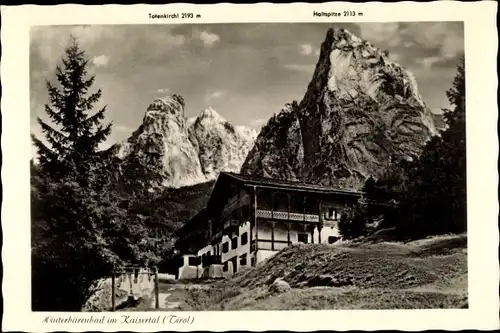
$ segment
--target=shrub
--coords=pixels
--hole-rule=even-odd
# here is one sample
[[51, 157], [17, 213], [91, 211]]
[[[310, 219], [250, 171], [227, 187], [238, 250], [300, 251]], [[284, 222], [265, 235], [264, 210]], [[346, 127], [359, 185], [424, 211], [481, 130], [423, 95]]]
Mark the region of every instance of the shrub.
[[366, 235], [368, 229], [367, 228], [368, 224], [372, 223], [371, 217], [369, 217], [368, 213], [363, 205], [359, 204], [353, 208], [347, 209], [341, 217], [338, 225], [341, 236], [345, 239], [353, 239], [362, 236]]

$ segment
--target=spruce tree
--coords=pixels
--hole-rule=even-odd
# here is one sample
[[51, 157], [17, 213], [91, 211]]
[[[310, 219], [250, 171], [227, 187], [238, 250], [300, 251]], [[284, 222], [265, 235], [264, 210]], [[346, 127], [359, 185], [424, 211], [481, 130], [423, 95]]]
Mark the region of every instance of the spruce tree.
[[465, 77], [464, 58], [461, 58], [460, 62], [457, 67], [457, 72], [454, 78], [452, 86], [446, 93], [448, 100], [453, 110], [445, 110], [444, 116], [446, 124], [451, 128], [455, 126], [454, 130], [458, 130], [465, 134], [465, 98], [466, 94], [465, 87]]
[[56, 69], [56, 77], [59, 85], [53, 84], [47, 80], [46, 85], [48, 90], [50, 105], [45, 104], [45, 112], [50, 118], [53, 124], [43, 121], [39, 116], [37, 120], [43, 131], [47, 144], [32, 134], [32, 140], [38, 151], [41, 170], [54, 180], [59, 180], [65, 177], [70, 177], [83, 186], [89, 185], [89, 178], [99, 162], [98, 145], [104, 141], [111, 131], [111, 123], [106, 125], [102, 124], [106, 110], [106, 106], [92, 114], [93, 107], [99, 100], [102, 94], [101, 89], [89, 94], [89, 90], [95, 81], [95, 76], [87, 77], [89, 62], [75, 37], [71, 35], [69, 45], [65, 50], [62, 60], [62, 67], [58, 65]]
[[442, 135], [444, 146], [445, 144], [446, 157], [445, 172], [448, 172], [447, 184], [450, 191], [449, 195], [450, 215], [451, 228], [456, 231], [465, 231], [467, 228], [467, 221], [466, 217], [467, 213], [466, 196], [466, 104], [465, 100], [466, 96], [464, 59], [462, 58], [457, 68], [457, 73], [454, 79], [452, 87], [446, 93], [452, 109], [445, 112], [445, 121], [449, 127]]
[[466, 148], [465, 107], [465, 76], [463, 58], [457, 67], [457, 73], [451, 87], [446, 93], [451, 106], [451, 110], [445, 110], [445, 121], [448, 127], [440, 137], [434, 137], [429, 141], [414, 168], [410, 171], [409, 176], [411, 180], [406, 193], [406, 197], [401, 206], [401, 220], [405, 221], [405, 228], [412, 234], [418, 236], [451, 232], [466, 232]]
[[[450, 88], [445, 92], [452, 108], [444, 110], [444, 116], [447, 127], [440, 136], [435, 136], [427, 143], [418, 159], [412, 162], [396, 163], [376, 181], [369, 179], [365, 185], [365, 196], [379, 202], [393, 202], [397, 205], [389, 205], [381, 210], [384, 216], [382, 227], [396, 227], [399, 235], [406, 238], [418, 238], [433, 234], [438, 234], [452, 232], [463, 232], [467, 230], [466, 215], [466, 147], [465, 107], [465, 78], [464, 61], [463, 57], [457, 67], [457, 72]], [[368, 211], [373, 214], [373, 209]]]

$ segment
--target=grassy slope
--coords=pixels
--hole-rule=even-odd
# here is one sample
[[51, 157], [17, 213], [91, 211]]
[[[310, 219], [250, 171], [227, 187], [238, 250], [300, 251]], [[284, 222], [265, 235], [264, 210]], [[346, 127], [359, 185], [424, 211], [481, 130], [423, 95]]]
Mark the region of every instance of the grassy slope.
[[[467, 307], [467, 240], [465, 235], [450, 235], [437, 237], [406, 243], [389, 242], [348, 244], [330, 246], [322, 244], [299, 245], [288, 247], [272, 258], [254, 268], [239, 273], [230, 280], [213, 283], [210, 289], [191, 289], [182, 310], [285, 310], [316, 309], [398, 309], [421, 308], [456, 308]], [[268, 285], [280, 276], [291, 285], [292, 291], [274, 296], [268, 293]]]

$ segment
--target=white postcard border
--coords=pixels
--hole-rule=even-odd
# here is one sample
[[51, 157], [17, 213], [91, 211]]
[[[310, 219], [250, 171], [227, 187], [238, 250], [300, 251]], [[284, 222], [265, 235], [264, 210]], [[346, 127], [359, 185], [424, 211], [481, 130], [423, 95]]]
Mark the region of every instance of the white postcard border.
[[[210, 5], [176, 4], [160, 6], [144, 5], [123, 6], [119, 5], [86, 6], [76, 5], [2, 7], [2, 48], [1, 71], [2, 93], [2, 179], [3, 193], [2, 216], [3, 240], [2, 259], [4, 267], [3, 283], [4, 309], [2, 330], [43, 331], [68, 331], [75, 332], [89, 330], [113, 331], [117, 330], [138, 331], [174, 330], [181, 331], [204, 330], [220, 331], [229, 330], [245, 330], [258, 331], [279, 329], [296, 331], [357, 329], [364, 330], [389, 329], [414, 330], [433, 329], [498, 329], [498, 239], [498, 174], [497, 170], [498, 142], [496, 127], [498, 112], [496, 96], [498, 86], [496, 60], [498, 45], [495, 20], [497, 5], [494, 1], [472, 2], [439, 1], [427, 3], [404, 2], [387, 4], [375, 3], [277, 4], [262, 3], [251, 5], [220, 4]], [[31, 313], [30, 268], [29, 162], [31, 155], [29, 132], [29, 27], [37, 25], [113, 24], [133, 24], [291, 22], [389, 22], [393, 21], [464, 21], [467, 98], [467, 119], [468, 225], [469, 309], [453, 310], [293, 311], [251, 311], [182, 313], [194, 316], [194, 323], [189, 325], [155, 324], [57, 324], [42, 323], [46, 316], [98, 317], [104, 314], [76, 313]], [[148, 13], [187, 12], [200, 13], [203, 18], [187, 20], [151, 20]], [[341, 12], [345, 10], [363, 11], [363, 17], [313, 17], [312, 11]], [[129, 314], [143, 318], [177, 313], [134, 312]], [[106, 318], [119, 318], [123, 313], [105, 313]]]

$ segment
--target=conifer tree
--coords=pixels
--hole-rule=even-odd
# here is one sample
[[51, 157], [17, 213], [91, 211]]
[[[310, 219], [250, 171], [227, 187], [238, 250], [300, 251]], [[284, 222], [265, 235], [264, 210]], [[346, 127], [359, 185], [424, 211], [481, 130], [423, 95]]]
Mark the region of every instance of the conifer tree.
[[454, 110], [445, 110], [444, 116], [446, 124], [451, 128], [456, 125], [459, 128], [455, 128], [464, 132], [465, 132], [465, 98], [466, 94], [465, 87], [465, 77], [464, 58], [461, 58], [459, 65], [457, 67], [457, 71], [451, 88], [445, 92], [450, 104]]
[[[366, 197], [377, 201], [390, 202], [394, 201], [396, 205], [381, 206], [384, 217], [383, 227], [396, 227], [400, 236], [411, 238], [416, 238], [434, 234], [453, 232], [463, 232], [467, 230], [466, 219], [466, 139], [465, 114], [465, 79], [464, 60], [463, 57], [457, 67], [457, 72], [450, 88], [445, 92], [452, 108], [444, 110], [444, 117], [448, 128], [439, 136], [435, 136], [427, 143], [418, 159], [412, 162], [396, 163], [377, 180], [368, 179], [364, 187]], [[370, 208], [367, 213], [374, 213]]]
[[455, 231], [465, 231], [467, 228], [467, 221], [466, 217], [467, 213], [466, 196], [466, 104], [465, 100], [466, 96], [464, 59], [462, 58], [457, 68], [457, 73], [454, 79], [452, 87], [446, 93], [452, 108], [451, 110], [445, 110], [445, 121], [449, 127], [442, 136], [445, 154], [445, 171], [449, 176], [445, 178], [447, 181], [447, 186], [450, 190], [448, 196], [449, 200], [451, 229]]
[[436, 234], [450, 232], [461, 232], [466, 231], [466, 142], [465, 117], [465, 75], [463, 58], [460, 60], [452, 86], [446, 93], [451, 106], [451, 110], [445, 110], [445, 121], [448, 126], [441, 136], [432, 138], [425, 148], [414, 168], [410, 170], [409, 177], [411, 181], [407, 189], [406, 198], [401, 206], [401, 220], [405, 220], [407, 229], [413, 234], [417, 231], [421, 234]]
[[98, 145], [104, 141], [111, 131], [111, 123], [106, 125], [102, 124], [106, 110], [105, 106], [92, 115], [93, 106], [99, 101], [102, 93], [100, 89], [92, 93], [88, 92], [94, 82], [95, 76], [87, 77], [88, 72], [89, 60], [85, 58], [85, 52], [80, 47], [76, 38], [71, 35], [69, 46], [65, 49], [65, 53], [62, 58], [62, 67], [58, 65], [56, 69], [56, 75], [58, 86], [46, 80], [50, 105], [45, 105], [45, 112], [50, 118], [53, 124], [43, 121], [39, 116], [37, 120], [45, 137], [47, 144], [32, 134], [32, 140], [38, 151], [41, 170], [54, 180], [59, 180], [64, 177], [71, 177], [83, 186], [89, 185], [90, 174], [99, 162]]

